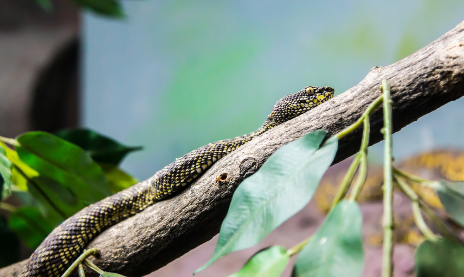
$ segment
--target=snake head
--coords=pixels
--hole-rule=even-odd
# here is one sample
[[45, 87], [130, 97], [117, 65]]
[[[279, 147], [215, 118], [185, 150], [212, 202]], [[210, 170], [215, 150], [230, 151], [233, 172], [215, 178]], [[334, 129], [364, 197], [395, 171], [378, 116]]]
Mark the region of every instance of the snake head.
[[273, 123], [277, 125], [300, 115], [310, 110], [324, 102], [334, 97], [334, 89], [331, 87], [317, 87], [309, 86], [304, 89], [292, 94], [286, 96], [279, 100], [275, 105], [271, 113], [267, 118], [266, 122]]

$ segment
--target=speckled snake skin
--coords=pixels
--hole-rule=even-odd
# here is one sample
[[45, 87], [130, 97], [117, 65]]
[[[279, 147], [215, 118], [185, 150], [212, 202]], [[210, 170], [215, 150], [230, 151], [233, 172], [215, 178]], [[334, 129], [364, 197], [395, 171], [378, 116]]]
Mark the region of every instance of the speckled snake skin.
[[155, 202], [172, 195], [194, 182], [203, 173], [217, 161], [234, 150], [270, 129], [286, 121], [304, 113], [333, 97], [334, 93], [333, 87], [307, 87], [302, 90], [293, 94], [286, 96], [277, 102], [272, 112], [261, 127], [256, 131], [249, 134], [231, 139], [223, 140], [203, 146], [183, 156], [156, 173], [151, 183], [142, 182], [87, 207], [74, 215], [53, 230], [32, 255], [22, 273], [23, 276], [60, 276], [83, 251], [87, 244], [95, 237], [105, 229], [131, 216], [140, 212]]

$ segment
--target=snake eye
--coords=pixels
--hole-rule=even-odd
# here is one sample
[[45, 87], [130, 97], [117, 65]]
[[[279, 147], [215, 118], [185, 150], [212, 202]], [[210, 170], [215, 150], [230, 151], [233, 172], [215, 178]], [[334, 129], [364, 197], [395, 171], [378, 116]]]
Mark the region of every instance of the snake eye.
[[314, 93], [314, 88], [310, 87], [306, 87], [305, 90], [305, 92], [311, 95], [315, 94]]

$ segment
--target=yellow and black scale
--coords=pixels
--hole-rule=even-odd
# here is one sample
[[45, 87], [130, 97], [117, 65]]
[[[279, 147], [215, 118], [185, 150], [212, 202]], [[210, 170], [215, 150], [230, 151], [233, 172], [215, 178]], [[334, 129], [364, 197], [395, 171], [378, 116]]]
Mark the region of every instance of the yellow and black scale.
[[203, 173], [217, 161], [234, 150], [270, 129], [284, 122], [308, 111], [326, 101], [334, 96], [334, 90], [330, 87], [306, 87], [305, 89], [284, 97], [277, 102], [272, 111], [262, 126], [256, 131], [246, 135], [209, 144], [199, 148], [183, 156], [156, 173], [149, 183], [147, 180], [91, 205], [77, 213], [65, 221], [52, 232], [33, 253], [22, 273], [23, 276], [60, 276], [83, 251], [87, 244], [95, 237], [105, 229], [123, 220], [140, 212], [155, 202], [175, 194], [183, 188], [193, 183]]

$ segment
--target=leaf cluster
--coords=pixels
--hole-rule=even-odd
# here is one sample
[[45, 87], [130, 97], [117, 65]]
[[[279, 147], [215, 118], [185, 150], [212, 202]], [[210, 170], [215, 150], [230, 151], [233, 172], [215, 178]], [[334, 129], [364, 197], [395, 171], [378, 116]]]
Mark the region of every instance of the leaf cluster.
[[[25, 245], [33, 249], [37, 247], [52, 230], [66, 219], [85, 207], [110, 195], [135, 184], [137, 180], [119, 168], [119, 164], [128, 153], [142, 149], [138, 147], [128, 147], [114, 140], [87, 129], [62, 130], [54, 135], [43, 132], [30, 132], [20, 135], [16, 139], [0, 138], [0, 151], [1, 197], [0, 208], [9, 212], [8, 220], [1, 216], [0, 231], [6, 235], [0, 237], [0, 253], [10, 253], [19, 246], [19, 239], [23, 241]], [[6, 264], [13, 262], [19, 257], [16, 253], [13, 258], [4, 257], [0, 256], [0, 260]], [[10, 199], [20, 199], [22, 205], [17, 208], [9, 204]], [[11, 242], [15, 242], [14, 248]]]

